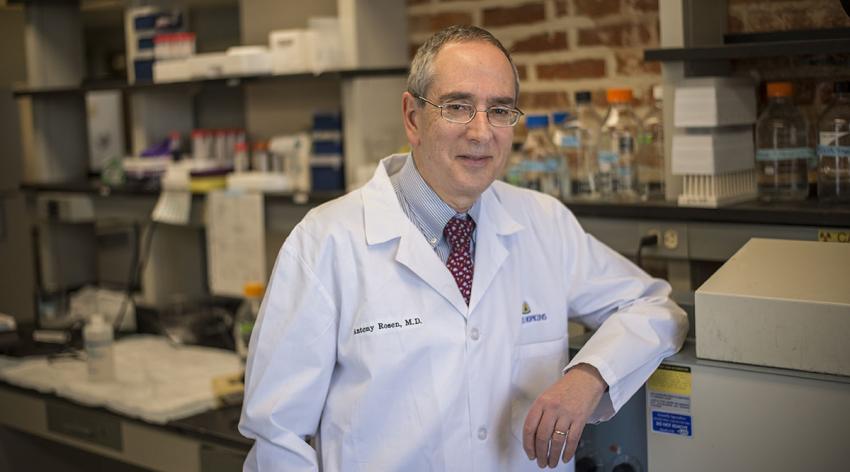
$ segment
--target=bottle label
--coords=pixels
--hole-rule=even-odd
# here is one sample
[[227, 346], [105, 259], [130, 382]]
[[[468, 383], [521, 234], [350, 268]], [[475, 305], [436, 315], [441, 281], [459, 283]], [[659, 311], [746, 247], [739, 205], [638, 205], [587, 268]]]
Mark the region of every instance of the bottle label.
[[845, 137], [850, 133], [844, 132], [838, 132], [831, 131], [827, 132], [819, 132], [819, 142], [820, 146], [836, 146], [841, 138]]
[[610, 151], [599, 151], [597, 155], [599, 170], [603, 172], [611, 172], [616, 165], [619, 160], [618, 154]]
[[850, 157], [850, 146], [843, 146], [823, 145], [823, 144], [817, 147], [817, 152], [818, 158], [829, 157]]
[[635, 145], [633, 136], [629, 134], [623, 134], [617, 137], [619, 152], [622, 154], [630, 154], [634, 152]]
[[799, 147], [795, 148], [773, 149], [761, 149], [756, 152], [756, 161], [778, 161], [802, 159], [811, 160], [814, 158], [814, 152], [812, 148], [804, 147]]
[[581, 140], [580, 136], [576, 135], [563, 135], [561, 137], [559, 145], [564, 148], [581, 148]]

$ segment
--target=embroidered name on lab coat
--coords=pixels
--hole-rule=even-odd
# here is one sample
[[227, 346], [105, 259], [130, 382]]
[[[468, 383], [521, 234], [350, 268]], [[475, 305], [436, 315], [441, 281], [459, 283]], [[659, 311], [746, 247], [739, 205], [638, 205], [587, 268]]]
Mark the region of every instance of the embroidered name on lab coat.
[[353, 335], [362, 335], [379, 334], [406, 329], [419, 327], [424, 324], [420, 316], [415, 316], [415, 315], [408, 318], [389, 320], [385, 320], [375, 321], [358, 327], [353, 329]]

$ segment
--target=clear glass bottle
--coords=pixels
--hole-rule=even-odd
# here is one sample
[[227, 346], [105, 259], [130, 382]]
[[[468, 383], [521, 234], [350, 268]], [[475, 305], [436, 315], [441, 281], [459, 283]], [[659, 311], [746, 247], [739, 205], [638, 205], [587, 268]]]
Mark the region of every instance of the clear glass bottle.
[[568, 160], [568, 156], [564, 149], [561, 148], [559, 144], [562, 138], [566, 124], [571, 117], [569, 113], [565, 111], [559, 111], [552, 114], [552, 125], [549, 130], [549, 135], [555, 148], [558, 153], [558, 179], [560, 191], [560, 198], [565, 199], [570, 198], [573, 194], [572, 176], [574, 169], [572, 163]]
[[576, 106], [574, 114], [566, 120], [553, 137], [554, 141], [561, 151], [568, 166], [572, 196], [579, 198], [597, 198], [599, 194], [595, 181], [597, 170], [597, 150], [601, 120], [593, 107], [591, 91], [580, 91], [575, 93], [575, 100]]
[[247, 358], [249, 342], [254, 325], [259, 314], [259, 311], [264, 291], [264, 287], [262, 283], [254, 282], [249, 282], [244, 285], [243, 292], [244, 299], [237, 311], [234, 323], [233, 333], [236, 351], [244, 362]]
[[518, 180], [524, 186], [559, 198], [562, 194], [561, 175], [563, 171], [562, 158], [553, 143], [548, 130], [549, 120], [547, 115], [528, 115], [526, 122], [528, 133], [522, 147], [522, 160], [519, 164], [519, 170], [515, 166], [510, 173], [521, 176]]
[[642, 200], [663, 199], [665, 194], [665, 165], [663, 119], [663, 111], [662, 107], [663, 91], [661, 85], [657, 85], [652, 88], [654, 103], [643, 120], [642, 132], [638, 144], [637, 170], [638, 186], [638, 191]]
[[818, 130], [819, 144], [817, 150], [818, 160], [817, 183], [818, 198], [822, 201], [831, 201], [850, 202], [850, 81], [841, 81], [834, 84], [834, 99], [832, 103], [823, 113], [818, 122]]
[[791, 82], [772, 82], [767, 84], [768, 105], [759, 117], [756, 126], [756, 160], [757, 182], [759, 198], [765, 201], [788, 200], [804, 200], [808, 194], [808, 169], [813, 151], [808, 142], [808, 124], [806, 118], [794, 104], [792, 98], [793, 90]]
[[616, 195], [628, 199], [637, 197], [635, 164], [636, 158], [636, 141], [641, 132], [641, 124], [631, 105], [633, 97], [631, 89], [608, 89], [607, 94], [609, 109], [600, 131], [598, 154], [598, 165], [597, 182], [600, 193], [604, 196]]

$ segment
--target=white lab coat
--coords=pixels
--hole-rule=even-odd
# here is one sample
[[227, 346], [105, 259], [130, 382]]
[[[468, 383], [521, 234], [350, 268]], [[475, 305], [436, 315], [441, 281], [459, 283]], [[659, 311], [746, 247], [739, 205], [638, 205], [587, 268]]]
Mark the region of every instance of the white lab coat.
[[[688, 326], [684, 312], [668, 299], [670, 288], [665, 281], [654, 279], [583, 231], [572, 214], [557, 199], [495, 181], [481, 196], [471, 300], [468, 308], [449, 272], [417, 228], [405, 217], [387, 176], [401, 167], [407, 154], [384, 158], [370, 182], [360, 189], [312, 210], [288, 237], [279, 254], [252, 338], [240, 432], [256, 440], [244, 470], [281, 471], [539, 471], [523, 452], [520, 431], [531, 403], [569, 367], [581, 362], [593, 364], [610, 386], [592, 420], [607, 420], [637, 391], [663, 358], [679, 350]], [[567, 317], [599, 330], [568, 365]], [[302, 438], [318, 433], [320, 442], [318, 455]]]

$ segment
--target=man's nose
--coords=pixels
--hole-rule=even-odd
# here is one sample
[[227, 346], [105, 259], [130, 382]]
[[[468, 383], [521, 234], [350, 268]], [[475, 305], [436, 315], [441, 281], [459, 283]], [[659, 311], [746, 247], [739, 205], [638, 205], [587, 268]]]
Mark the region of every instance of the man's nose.
[[469, 138], [480, 142], [488, 140], [491, 134], [491, 126], [488, 120], [487, 113], [486, 111], [477, 111], [477, 112], [471, 121], [467, 124], [467, 134]]

